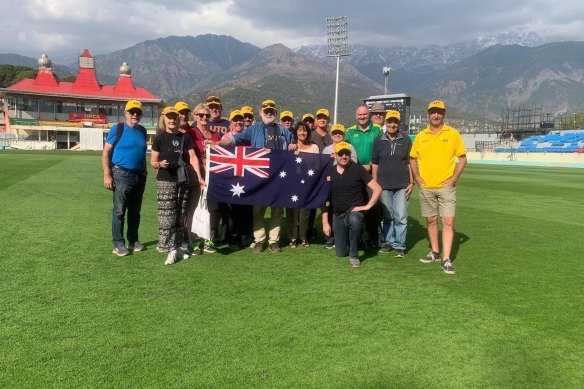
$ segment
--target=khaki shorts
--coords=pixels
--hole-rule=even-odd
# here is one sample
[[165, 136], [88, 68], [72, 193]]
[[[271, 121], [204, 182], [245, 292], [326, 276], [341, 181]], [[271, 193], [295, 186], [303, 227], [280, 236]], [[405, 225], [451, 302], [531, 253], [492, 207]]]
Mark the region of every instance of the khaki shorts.
[[432, 189], [419, 188], [419, 198], [422, 217], [438, 216], [438, 214], [442, 217], [455, 217], [456, 193], [456, 187], [444, 187], [446, 188]]

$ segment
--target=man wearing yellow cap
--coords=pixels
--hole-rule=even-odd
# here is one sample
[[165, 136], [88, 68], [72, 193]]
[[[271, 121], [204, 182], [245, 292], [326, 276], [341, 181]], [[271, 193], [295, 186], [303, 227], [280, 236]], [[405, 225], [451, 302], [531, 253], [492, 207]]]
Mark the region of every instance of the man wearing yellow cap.
[[388, 254], [393, 248], [396, 259], [405, 257], [408, 211], [408, 202], [413, 186], [413, 177], [409, 165], [409, 155], [411, 147], [411, 141], [408, 135], [404, 136], [398, 129], [400, 122], [400, 112], [391, 109], [385, 116], [386, 132], [374, 141], [372, 156], [372, 177], [377, 180], [382, 188], [380, 199], [380, 205], [383, 217], [383, 223], [382, 234], [384, 242], [380, 251]]
[[222, 103], [220, 98], [215, 96], [209, 96], [206, 100], [205, 105], [209, 108], [211, 116], [208, 122], [209, 131], [213, 132], [218, 133], [220, 137], [224, 134], [229, 131], [230, 126], [230, 122], [222, 117]]
[[[241, 145], [249, 144], [253, 148], [265, 148], [281, 150], [296, 150], [296, 145], [292, 144], [292, 133], [274, 121], [278, 112], [275, 100], [266, 100], [262, 102], [260, 112], [261, 122], [256, 123], [245, 129], [239, 133], [225, 137], [215, 144], [220, 146]], [[280, 230], [284, 209], [276, 207], [271, 207], [271, 215], [269, 231], [269, 236], [266, 238], [266, 229], [264, 223], [264, 217], [267, 207], [265, 206], [254, 206], [253, 213], [254, 244], [252, 248], [255, 253], [261, 253], [266, 247], [266, 239], [268, 242], [268, 248], [273, 252], [282, 252], [279, 246]], [[207, 142], [212, 145], [215, 142]]]
[[254, 115], [254, 111], [252, 107], [248, 106], [243, 106], [240, 110], [240, 111], [244, 118], [243, 124], [244, 126], [242, 127], [246, 128], [250, 126], [254, 123], [255, 118]]
[[293, 113], [290, 111], [282, 111], [280, 115], [280, 125], [287, 129], [288, 131], [293, 132], [293, 121], [294, 123]]
[[[102, 154], [102, 166], [104, 174], [104, 187], [113, 192], [112, 232], [113, 253], [119, 256], [124, 256], [143, 250], [144, 246], [140, 243], [138, 235], [141, 208], [147, 173], [146, 166], [146, 154], [147, 144], [145, 128], [139, 125], [142, 115], [142, 103], [137, 100], [131, 100], [126, 103], [124, 114], [125, 122], [114, 125], [108, 133]], [[125, 246], [124, 233], [124, 224], [125, 220], [127, 225], [127, 239], [128, 247]]]
[[333, 142], [330, 134], [328, 130], [328, 125], [330, 118], [330, 114], [328, 109], [322, 108], [316, 111], [315, 131], [312, 131], [311, 137], [311, 141], [317, 145], [321, 153], [323, 152], [324, 148], [332, 144]]
[[[334, 232], [336, 256], [341, 257], [349, 256], [350, 267], [360, 267], [361, 265], [358, 254], [358, 246], [361, 235], [361, 230], [366, 211], [376, 204], [381, 192], [381, 187], [362, 166], [351, 161], [350, 145], [346, 142], [340, 142], [335, 145], [335, 158], [338, 164], [331, 170], [330, 183], [330, 198], [328, 203], [322, 211], [322, 217], [323, 233], [328, 237]], [[332, 227], [329, 222], [330, 207], [333, 210]], [[367, 198], [367, 188], [372, 194]]]
[[466, 156], [466, 149], [462, 138], [456, 129], [444, 123], [445, 111], [445, 105], [443, 101], [435, 100], [428, 105], [428, 115], [429, 125], [415, 137], [410, 154], [410, 168], [419, 187], [421, 214], [426, 218], [431, 251], [419, 260], [423, 263], [431, 263], [439, 260], [440, 255], [439, 244], [438, 213], [440, 214], [443, 226], [442, 237], [443, 256], [440, 265], [446, 274], [455, 274], [451, 261], [451, 252], [454, 235], [454, 230], [456, 195], [456, 189], [455, 185], [463, 171], [467, 161]]

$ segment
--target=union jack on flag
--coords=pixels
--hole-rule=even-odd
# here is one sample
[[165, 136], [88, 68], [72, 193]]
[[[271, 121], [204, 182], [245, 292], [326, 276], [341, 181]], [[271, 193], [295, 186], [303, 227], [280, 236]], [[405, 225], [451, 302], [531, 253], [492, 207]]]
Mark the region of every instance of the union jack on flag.
[[272, 150], [266, 149], [252, 149], [244, 147], [236, 147], [233, 152], [217, 145], [214, 151], [216, 151], [209, 154], [211, 166], [209, 172], [218, 173], [234, 169], [234, 176], [244, 177], [246, 171], [263, 178], [269, 178], [267, 170], [270, 165], [270, 158], [261, 158]]
[[328, 155], [305, 153], [297, 153], [283, 150], [255, 149], [241, 146], [217, 147], [208, 150], [208, 197], [221, 202], [237, 204], [294, 208], [318, 208], [323, 206], [329, 194], [329, 184], [327, 177], [333, 160]]

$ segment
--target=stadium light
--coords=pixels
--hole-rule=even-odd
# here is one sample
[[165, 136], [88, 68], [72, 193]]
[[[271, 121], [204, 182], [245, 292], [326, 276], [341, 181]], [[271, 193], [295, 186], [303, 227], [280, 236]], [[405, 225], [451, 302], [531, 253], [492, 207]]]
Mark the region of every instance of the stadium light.
[[383, 74], [385, 78], [385, 93], [383, 94], [387, 95], [388, 93], [388, 81], [389, 75], [391, 71], [391, 68], [389, 67], [383, 67]]
[[338, 92], [339, 86], [339, 80], [340, 58], [342, 56], [349, 56], [350, 54], [348, 46], [348, 17], [343, 16], [341, 17], [327, 17], [326, 22], [327, 34], [328, 52], [327, 56], [336, 57], [337, 59], [336, 75], [335, 96], [333, 124], [337, 123]]

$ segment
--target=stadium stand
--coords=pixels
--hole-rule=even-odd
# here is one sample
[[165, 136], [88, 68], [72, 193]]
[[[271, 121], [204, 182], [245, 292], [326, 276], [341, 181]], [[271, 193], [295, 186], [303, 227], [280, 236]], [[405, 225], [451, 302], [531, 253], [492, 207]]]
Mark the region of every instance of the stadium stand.
[[549, 133], [545, 135], [537, 135], [523, 140], [517, 148], [499, 147], [494, 150], [497, 152], [504, 152], [551, 153], [584, 153], [584, 130], [577, 131], [565, 131]]

